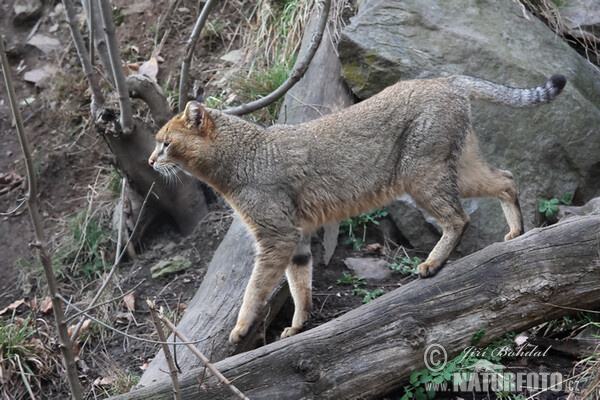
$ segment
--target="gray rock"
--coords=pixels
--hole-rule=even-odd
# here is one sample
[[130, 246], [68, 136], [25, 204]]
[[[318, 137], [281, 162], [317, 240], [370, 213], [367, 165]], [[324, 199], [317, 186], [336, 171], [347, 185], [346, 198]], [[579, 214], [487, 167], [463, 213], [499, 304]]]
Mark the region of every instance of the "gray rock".
[[51, 52], [55, 50], [59, 50], [61, 48], [61, 44], [59, 40], [53, 37], [41, 34], [36, 34], [26, 43], [37, 48], [46, 54]]
[[151, 275], [154, 279], [165, 276], [171, 275], [187, 269], [192, 266], [191, 261], [185, 257], [179, 255], [169, 260], [164, 260], [160, 261], [151, 268]]
[[242, 61], [243, 57], [244, 57], [244, 53], [242, 50], [238, 49], [237, 50], [233, 50], [220, 57], [221, 60], [232, 64], [236, 64]]
[[[565, 192], [577, 193], [579, 198], [588, 199], [600, 195], [600, 73], [532, 14], [527, 20], [521, 7], [511, 0], [484, 2], [474, 0], [458, 1], [408, 0], [400, 2], [395, 0], [364, 0], [358, 13], [344, 30], [339, 45], [339, 54], [343, 67], [343, 75], [357, 97], [366, 98], [401, 79], [427, 78], [457, 74], [466, 74], [517, 87], [533, 87], [545, 82], [553, 73], [563, 73], [570, 79], [564, 91], [553, 104], [531, 109], [517, 109], [478, 102], [472, 102], [473, 123], [485, 158], [494, 166], [510, 170], [514, 175], [519, 190], [526, 230], [538, 224], [538, 199], [560, 197]], [[501, 239], [509, 231], [497, 199], [469, 199], [471, 224], [459, 248], [466, 254]], [[424, 223], [417, 227], [405, 220], [403, 234], [412, 237], [418, 247], [431, 242], [431, 227]], [[411, 213], [402, 205], [404, 213]]]
[[52, 77], [56, 74], [57, 70], [56, 66], [50, 64], [46, 64], [39, 68], [25, 72], [23, 79], [27, 82], [33, 83], [37, 86], [41, 88], [47, 87], [50, 82]]
[[41, 0], [16, 0], [13, 6], [13, 8], [15, 15], [14, 20], [17, 24], [25, 21], [37, 17], [41, 13], [43, 6]]
[[557, 215], [557, 219], [559, 220], [566, 217], [573, 216], [587, 216], [596, 215], [600, 214], [600, 197], [597, 197], [587, 202], [584, 206], [576, 207], [578, 206], [567, 206], [563, 205], [559, 206], [559, 210]]
[[424, 210], [418, 206], [410, 196], [404, 195], [395, 202], [386, 207], [388, 213], [398, 228], [401, 232], [415, 249], [421, 251], [430, 251], [437, 242], [441, 235], [438, 224], [427, 219], [428, 216]]
[[348, 268], [354, 272], [356, 276], [371, 280], [382, 280], [392, 277], [392, 272], [388, 267], [388, 263], [384, 260], [376, 258], [348, 258], [344, 260], [344, 262]]
[[569, 0], [565, 7], [560, 8], [560, 19], [564, 26], [562, 27], [564, 32], [577, 37], [583, 37], [582, 32], [588, 33], [595, 37], [596, 42], [600, 42], [600, 2], [587, 0]]

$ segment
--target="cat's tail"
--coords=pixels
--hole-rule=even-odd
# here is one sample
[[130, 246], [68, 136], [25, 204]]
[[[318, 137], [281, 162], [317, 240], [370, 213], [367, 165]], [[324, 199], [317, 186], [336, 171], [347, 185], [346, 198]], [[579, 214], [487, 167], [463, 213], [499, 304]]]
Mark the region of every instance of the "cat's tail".
[[567, 79], [564, 75], [556, 74], [551, 76], [546, 83], [537, 87], [525, 89], [515, 88], [493, 83], [485, 80], [466, 76], [457, 76], [454, 81], [454, 85], [466, 91], [471, 99], [475, 99], [516, 107], [532, 107], [548, 103], [558, 96], [566, 85]]

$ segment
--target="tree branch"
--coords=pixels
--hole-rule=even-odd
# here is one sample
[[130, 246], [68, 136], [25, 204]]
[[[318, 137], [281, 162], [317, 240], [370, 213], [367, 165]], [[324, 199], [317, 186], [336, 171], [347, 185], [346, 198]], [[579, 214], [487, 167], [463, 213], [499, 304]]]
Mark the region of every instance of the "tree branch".
[[107, 41], [109, 55], [114, 79], [118, 94], [120, 109], [120, 123], [122, 130], [125, 135], [132, 133], [133, 127], [133, 121], [131, 103], [128, 90], [124, 71], [122, 67], [119, 52], [119, 48], [115, 33], [115, 28], [112, 13], [112, 9], [109, 0], [98, 0], [103, 23], [104, 31]]
[[[188, 344], [186, 345], [193, 354], [196, 355], [218, 380], [218, 381], [226, 386], [228, 390], [232, 393], [237, 397], [243, 400], [250, 400], [235, 386], [209, 361], [207, 357], [202, 354], [194, 345]], [[170, 320], [163, 315], [160, 315], [160, 320], [164, 322], [167, 327], [178, 337], [184, 342], [189, 342], [186, 336], [180, 331], [177, 328]]]
[[326, 26], [330, 8], [331, 0], [323, 0], [323, 8], [319, 17], [318, 25], [317, 29], [312, 38], [308, 49], [302, 60], [294, 66], [289, 78], [278, 88], [268, 95], [258, 100], [245, 104], [227, 109], [223, 111], [224, 113], [239, 116], [247, 114], [269, 105], [277, 100], [296, 84], [300, 80], [307, 70], [322, 40], [323, 34]]
[[79, 32], [78, 24], [72, 0], [62, 0], [70, 30], [86, 79], [90, 87], [92, 100], [91, 105], [91, 113], [95, 120], [98, 111], [103, 105], [105, 100], [100, 89], [98, 81], [95, 76], [93, 68], [80, 31]]
[[197, 20], [191, 35], [186, 44], [184, 51], [184, 57], [182, 63], [179, 88], [179, 112], [183, 112], [189, 99], [188, 95], [189, 85], [189, 71], [195, 47], [201, 32], [213, 7], [218, 1], [214, 0], [208, 0], [203, 7], [201, 12]]
[[160, 87], [155, 81], [144, 75], [139, 74], [135, 74], [127, 77], [126, 81], [131, 97], [140, 98], [148, 105], [153, 118], [157, 125], [161, 126], [167, 123], [173, 116], [170, 106]]
[[95, 48], [101, 64], [106, 74], [104, 75], [110, 84], [114, 86], [114, 76], [109, 56], [106, 38], [102, 26], [102, 21], [99, 10], [99, 6], [96, 0], [83, 0], [82, 4], [90, 33], [90, 63], [93, 64], [93, 49]]
[[18, 136], [25, 161], [28, 180], [28, 207], [34, 231], [36, 242], [33, 246], [37, 248], [40, 260], [47, 280], [60, 342], [60, 346], [65, 364], [69, 385], [73, 399], [83, 400], [83, 393], [76, 366], [73, 348], [69, 339], [68, 329], [59, 296], [58, 289], [53, 270], [51, 257], [48, 251], [42, 222], [39, 212], [37, 182], [35, 171], [27, 139], [24, 132], [22, 117], [19, 110], [5, 49], [3, 36], [0, 35], [0, 54], [2, 65], [2, 69], [8, 93], [13, 116], [16, 122]]
[[[161, 346], [166, 359], [169, 369], [169, 373], [172, 383], [173, 390], [174, 400], [181, 400], [181, 393], [178, 380], [177, 371], [174, 362], [167, 344], [162, 344]], [[165, 334], [161, 325], [161, 320], [156, 309], [155, 304], [151, 300], [147, 300], [147, 301], [154, 324], [160, 341], [166, 342], [166, 338]]]

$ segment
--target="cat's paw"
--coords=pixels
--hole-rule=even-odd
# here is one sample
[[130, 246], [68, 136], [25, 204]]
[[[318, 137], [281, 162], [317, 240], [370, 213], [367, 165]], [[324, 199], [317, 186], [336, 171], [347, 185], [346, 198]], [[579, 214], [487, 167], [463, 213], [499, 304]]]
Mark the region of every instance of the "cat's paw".
[[504, 240], [505, 241], [507, 241], [517, 237], [521, 235], [522, 233], [520, 229], [514, 229], [516, 230], [512, 230], [507, 234], [505, 235]]
[[250, 326], [251, 325], [243, 325], [239, 324], [230, 332], [229, 342], [236, 344], [240, 342], [247, 334], [249, 330]]
[[441, 268], [443, 265], [443, 263], [428, 260], [418, 265], [418, 272], [420, 277], [423, 278], [431, 277], [435, 275]]
[[285, 328], [281, 335], [281, 339], [282, 339], [293, 336], [300, 332], [300, 330], [303, 328], [301, 327], [289, 327]]

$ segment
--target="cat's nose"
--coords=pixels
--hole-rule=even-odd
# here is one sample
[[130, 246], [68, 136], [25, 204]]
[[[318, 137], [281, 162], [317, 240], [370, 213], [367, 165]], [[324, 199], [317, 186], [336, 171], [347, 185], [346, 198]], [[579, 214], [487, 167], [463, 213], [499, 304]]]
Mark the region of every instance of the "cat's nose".
[[153, 166], [155, 162], [152, 158], [149, 158], [148, 162], [151, 167], [153, 167]]

